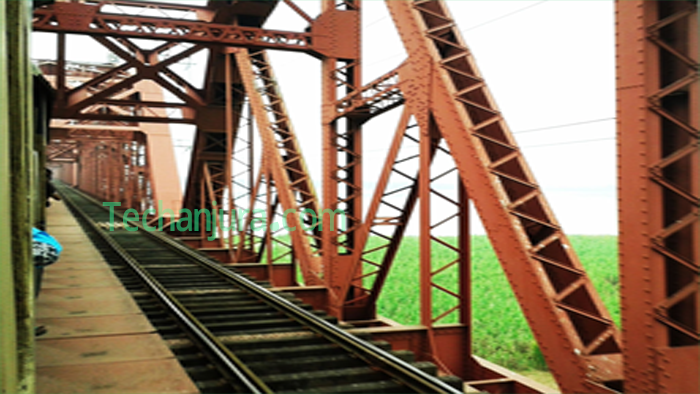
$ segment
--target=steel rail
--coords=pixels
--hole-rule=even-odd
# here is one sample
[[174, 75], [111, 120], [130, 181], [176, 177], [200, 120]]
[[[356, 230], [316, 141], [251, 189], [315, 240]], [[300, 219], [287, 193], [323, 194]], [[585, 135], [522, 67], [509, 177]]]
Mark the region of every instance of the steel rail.
[[[462, 391], [456, 389], [410, 364], [368, 342], [364, 341], [305, 310], [254, 282], [226, 268], [184, 245], [163, 234], [159, 231], [146, 231], [141, 224], [134, 222], [129, 225], [136, 226], [150, 237], [169, 246], [184, 257], [220, 275], [227, 280], [252, 294], [306, 327], [321, 335], [347, 351], [359, 357], [369, 364], [379, 368], [384, 372], [419, 393], [437, 393], [462, 394]], [[96, 205], [105, 210], [94, 198], [81, 192], [76, 189], [72, 189], [77, 193], [81, 194]], [[115, 217], [122, 216], [118, 212], [114, 212]]]
[[[114, 240], [102, 229], [73, 201], [71, 195], [62, 191], [67, 187], [59, 184], [57, 188], [73, 212], [78, 213], [85, 223], [125, 262], [137, 275], [162, 304], [181, 324], [193, 340], [216, 358], [216, 362], [226, 367], [224, 374], [229, 374], [239, 380], [248, 392], [256, 394], [273, 393], [271, 389], [220, 341], [167, 290]], [[71, 189], [93, 202], [96, 200], [75, 189]]]

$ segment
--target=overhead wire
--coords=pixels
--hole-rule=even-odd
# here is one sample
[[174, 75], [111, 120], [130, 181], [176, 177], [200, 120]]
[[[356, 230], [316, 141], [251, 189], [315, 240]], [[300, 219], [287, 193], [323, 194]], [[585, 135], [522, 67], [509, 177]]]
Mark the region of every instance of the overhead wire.
[[[461, 32], [465, 32], [473, 30], [492, 23], [516, 14], [542, 4], [550, 0], [542, 0], [538, 2], [508, 13], [507, 13], [495, 18], [465, 29], [461, 30]], [[367, 67], [384, 62], [405, 54], [403, 53], [395, 53], [397, 54], [390, 55], [386, 57], [365, 65]], [[367, 28], [389, 17], [388, 15], [371, 22], [363, 27]]]
[[543, 0], [538, 2], [508, 13], [502, 15], [498, 17], [484, 22], [468, 28], [461, 31], [463, 32], [471, 31], [473, 30], [492, 23], [508, 17], [521, 12], [542, 4], [550, 0]]
[[389, 18], [390, 15], [386, 15], [373, 21], [365, 25], [363, 25], [363, 28], [368, 28], [388, 18]]
[[[569, 127], [590, 124], [607, 121], [615, 120], [617, 117], [610, 117], [608, 118], [592, 119], [590, 120], [543, 127], [512, 132], [515, 134], [522, 134], [543, 131]], [[572, 144], [592, 142], [615, 139], [612, 137], [608, 137], [606, 138], [585, 140], [569, 141], [558, 143], [524, 146], [521, 148], [534, 148], [550, 146], [567, 145]], [[380, 152], [385, 150], [370, 150], [365, 153]], [[181, 148], [189, 146], [183, 145], [175, 145], [175, 147]]]
[[392, 59], [406, 54], [404, 53], [397, 53], [387, 57], [377, 60], [366, 65], [365, 66], [365, 67], [369, 67], [374, 65], [379, 64]]
[[[543, 127], [513, 132], [512, 134], [520, 134], [554, 129], [589, 124], [612, 120], [616, 120], [615, 116], [610, 118], [593, 119], [585, 121], [576, 122], [552, 126]], [[612, 137], [606, 137], [606, 138], [583, 140], [567, 141], [556, 143], [544, 144], [538, 145], [522, 146], [522, 148], [535, 148], [549, 146], [567, 145], [571, 144], [584, 143], [607, 140], [612, 140], [616, 138]], [[384, 149], [376, 149], [365, 151], [365, 153], [380, 152], [384, 152]]]
[[552, 126], [549, 126], [513, 132], [513, 134], [521, 134], [541, 131], [555, 129], [588, 124], [600, 122], [614, 120], [617, 118], [615, 117], [610, 117], [608, 118], [603, 118], [577, 122]]
[[[522, 146], [521, 149], [526, 149], [546, 147], [550, 147], [566, 145], [571, 145], [587, 143], [603, 141], [608, 141], [615, 140], [615, 137], [607, 137], [603, 138], [591, 139], [584, 140], [566, 141], [554, 143], [531, 145]], [[386, 152], [386, 150], [382, 149], [374, 149], [363, 152], [365, 153], [369, 153]], [[415, 149], [416, 147], [412, 147]]]
[[[513, 134], [522, 134], [575, 126], [615, 120], [615, 117], [603, 118], [570, 123], [524, 130], [513, 132]], [[537, 2], [473, 26], [460, 31], [468, 32], [501, 20], [530, 9], [548, 2], [550, 0], [542, 0]], [[524, 146], [521, 148], [535, 148], [556, 146], [595, 142], [616, 139], [613, 137], [608, 137], [604, 138], [583, 140], [569, 141], [555, 143]], [[369, 66], [380, 63], [394, 58], [403, 55], [403, 53], [397, 53], [371, 63], [366, 66]], [[386, 15], [363, 26], [365, 29], [387, 19], [391, 15]], [[381, 151], [383, 150], [371, 150], [365, 153]]]
[[524, 149], [538, 148], [545, 147], [552, 147], [556, 146], [569, 145], [587, 143], [603, 141], [615, 140], [615, 137], [605, 137], [607, 138], [602, 138], [583, 140], [571, 141], [567, 141], [555, 143], [535, 145], [525, 146], [521, 147]]

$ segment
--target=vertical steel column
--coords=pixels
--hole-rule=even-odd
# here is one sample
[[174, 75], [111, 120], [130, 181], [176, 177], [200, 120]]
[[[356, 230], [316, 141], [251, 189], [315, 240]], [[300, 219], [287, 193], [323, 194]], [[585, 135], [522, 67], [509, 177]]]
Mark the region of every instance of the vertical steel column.
[[30, 9], [31, 3], [23, 1], [3, 2], [2, 7], [6, 7], [5, 29], [1, 29], [5, 36], [8, 56], [7, 70], [0, 77], [7, 78], [8, 98], [10, 103], [7, 120], [10, 133], [9, 137], [10, 193], [11, 212], [9, 218], [11, 225], [12, 259], [2, 264], [12, 264], [14, 273], [14, 292], [16, 317], [17, 383], [14, 393], [33, 393], [35, 384], [34, 337], [34, 302], [33, 263], [31, 255], [32, 201], [39, 197], [33, 195], [31, 176], [36, 176], [36, 172], [32, 172], [33, 149], [32, 78], [29, 49]]
[[469, 195], [467, 190], [458, 178], [459, 195], [458, 199], [461, 208], [459, 214], [458, 246], [461, 252], [459, 256], [459, 271], [458, 275], [459, 281], [459, 293], [462, 297], [461, 304], [459, 311], [459, 322], [468, 326], [467, 333], [469, 339], [468, 348], [462, 350], [463, 353], [471, 355], [471, 335], [472, 331], [471, 310], [472, 305], [471, 298], [471, 241], [470, 222]]
[[[228, 210], [229, 224], [227, 238], [227, 251], [230, 259], [234, 257], [233, 246], [234, 242], [233, 237], [233, 222], [234, 218], [233, 213], [235, 209], [233, 197], [233, 175], [232, 171], [233, 161], [233, 152], [234, 138], [233, 123], [234, 123], [232, 82], [233, 64], [232, 58], [234, 55], [230, 52], [225, 52], [225, 59], [225, 120], [226, 147], [226, 157], [224, 163], [224, 187], [227, 191], [227, 195], [226, 207], [222, 206], [221, 209]], [[221, 223], [222, 229], [225, 223]], [[223, 239], [223, 233], [219, 235]]]
[[240, 236], [237, 241], [237, 246], [235, 262], [251, 262], [250, 260], [258, 261], [260, 256], [256, 256], [257, 250], [256, 239], [257, 237], [251, 226], [253, 219], [253, 212], [259, 199], [259, 194], [262, 192], [264, 180], [269, 178], [269, 173], [267, 170], [265, 158], [265, 152], [262, 153], [263, 158], [255, 182], [251, 184], [249, 204], [247, 212], [243, 218], [244, 222], [239, 231]]
[[[362, 224], [362, 142], [361, 121], [350, 118], [339, 118], [336, 109], [339, 96], [343, 97], [360, 92], [362, 87], [361, 57], [359, 49], [361, 30], [361, 0], [323, 0], [320, 19], [327, 20], [334, 26], [333, 35], [333, 52], [351, 55], [325, 57], [322, 62], [322, 93], [323, 159], [323, 209], [333, 212], [340, 208], [345, 213], [346, 225], [344, 229], [335, 229], [331, 232], [328, 226], [322, 226], [324, 279], [332, 295], [330, 313], [342, 317], [342, 299], [338, 297], [348, 270], [353, 266], [353, 254], [358, 243], [359, 230]], [[318, 219], [324, 220], [325, 214]]]
[[625, 392], [699, 393], [700, 288], [698, 280], [700, 267], [700, 224], [698, 220], [700, 197], [700, 155], [697, 136], [700, 131], [698, 65], [698, 24], [697, 1], [616, 1], [617, 35], [617, 68], [620, 236], [619, 241], [624, 351]]
[[[176, 214], [182, 206], [183, 196], [177, 171], [176, 160], [170, 130], [168, 124], [148, 123], [138, 123], [139, 128], [146, 136], [145, 140], [147, 155], [147, 164], [149, 177], [145, 180], [150, 184], [152, 197], [157, 201], [162, 201], [164, 209], [172, 209]], [[150, 81], [141, 81], [134, 85], [141, 96], [141, 101], [154, 102], [163, 101], [163, 88], [154, 82]], [[166, 110], [162, 108], [157, 108], [149, 111], [165, 116]]]
[[[193, 217], [193, 220], [199, 220], [200, 224], [200, 234], [201, 242], [204, 243], [206, 239], [208, 234], [206, 228], [206, 218], [205, 213], [208, 208], [206, 201], [205, 186], [206, 179], [203, 174], [199, 180], [199, 203], [200, 215]], [[207, 163], [203, 163], [205, 169], [206, 167]], [[196, 210], [193, 212], [197, 212]]]
[[[408, 137], [409, 129], [417, 128], [418, 124], [410, 124], [411, 115], [408, 109], [404, 109], [391, 144], [372, 198], [367, 211], [367, 215], [358, 235], [359, 242], [355, 251], [354, 264], [346, 273], [346, 277], [339, 293], [343, 303], [343, 317], [353, 320], [369, 320], [376, 317], [376, 303], [398, 250], [406, 228], [415, 206], [418, 194], [418, 173], [413, 177], [394, 167], [402, 163], [420, 160], [420, 154], [399, 159], [399, 154], [405, 141], [419, 143], [420, 136]], [[404, 190], [410, 190], [402, 203], [393, 204], [383, 199]], [[392, 176], [410, 180], [411, 185], [407, 187], [389, 187]], [[392, 216], [377, 216], [382, 208], [391, 210]], [[381, 244], [369, 246], [368, 240], [375, 236]], [[379, 228], [394, 227], [390, 235]]]
[[107, 146], [108, 150], [107, 149], [108, 181], [105, 193], [105, 201], [121, 201], [122, 197], [119, 192], [121, 186], [120, 177], [120, 172], [124, 171], [122, 165], [120, 169], [121, 156], [119, 140], [115, 141], [110, 141]]
[[420, 251], [420, 319], [421, 325], [430, 328], [432, 327], [432, 297], [431, 274], [432, 270], [431, 259], [431, 193], [430, 191], [432, 154], [431, 149], [433, 142], [431, 126], [425, 118], [427, 114], [422, 114], [423, 116], [417, 115], [418, 119], [423, 118], [423, 121], [419, 120], [420, 128], [420, 141], [419, 145], [420, 155], [420, 172], [418, 177], [419, 187], [418, 197], [419, 201], [420, 227], [419, 233]]
[[104, 187], [106, 167], [104, 164], [104, 155], [105, 145], [102, 141], [95, 146], [94, 157], [96, 169], [96, 175], [94, 178], [94, 195], [98, 200], [102, 199]]
[[[337, 137], [337, 126], [335, 122], [335, 102], [337, 98], [336, 87], [333, 78], [337, 60], [333, 58], [323, 58], [322, 63], [321, 75], [322, 83], [322, 160], [323, 164], [322, 177], [322, 200], [321, 205], [324, 210], [329, 209], [334, 212], [337, 208], [338, 188], [335, 176], [338, 160], [338, 156], [333, 143]], [[322, 243], [323, 247], [322, 266], [325, 275], [331, 265], [336, 262], [338, 253], [337, 248], [337, 232], [332, 232], [328, 226], [324, 226], [322, 230]], [[326, 12], [334, 6], [334, 0], [322, 0], [322, 12]], [[341, 311], [332, 310], [329, 313], [340, 316]]]
[[65, 105], [66, 97], [66, 34], [64, 33], [56, 33], [57, 43], [57, 52], [56, 75], [55, 74], [56, 82], [56, 101], [57, 105]]
[[135, 172], [138, 170], [138, 162], [134, 160], [134, 155], [135, 145], [137, 144], [136, 140], [137, 136], [135, 134], [133, 140], [127, 142], [123, 145], [122, 154], [127, 168], [123, 170], [123, 182], [124, 188], [123, 197], [125, 205], [129, 205], [130, 206], [136, 197], [136, 191], [134, 187], [135, 186], [133, 181]]
[[148, 137], [143, 134], [139, 134], [137, 146], [138, 165], [137, 170], [137, 181], [136, 185], [138, 192], [138, 203], [150, 206], [157, 204], [154, 198], [154, 192], [150, 181], [152, 177], [150, 169], [150, 164], [148, 151], [150, 149], [147, 143]]
[[[253, 210], [253, 203], [255, 196], [253, 190], [255, 186], [255, 157], [254, 134], [254, 121], [252, 109], [250, 102], [248, 99], [247, 126], [247, 135], [249, 164], [248, 180], [248, 184], [251, 196], [251, 202], [250, 209]], [[246, 233], [239, 229], [240, 236], [245, 242], [245, 236], [249, 237], [248, 241], [251, 246], [254, 242], [253, 233]], [[236, 213], [235, 221], [239, 224], [239, 219]], [[264, 167], [261, 164], [261, 169]], [[240, 251], [236, 254], [239, 255]], [[245, 243], [241, 243], [242, 246]]]
[[[459, 177], [455, 177], [454, 190], [457, 194], [452, 196], [440, 189], [436, 183], [457, 172], [455, 166], [445, 168], [446, 163], [440, 161], [453, 154], [440, 145], [442, 139], [439, 127], [431, 113], [424, 122], [419, 119], [420, 124], [426, 123], [426, 127], [421, 127], [420, 147], [419, 196], [421, 211], [420, 235], [421, 253], [421, 324], [428, 328], [428, 357], [444, 371], [461, 377], [465, 379], [469, 377], [469, 367], [471, 362], [470, 309], [469, 287], [470, 267], [468, 201], [467, 193]], [[457, 324], [452, 328], [459, 331], [459, 335], [449, 341], [440, 337], [436, 330], [444, 324], [452, 316]], [[457, 239], [453, 241], [441, 235], [441, 229], [446, 227], [456, 230]], [[431, 215], [431, 208], [436, 205], [436, 200], [445, 207]], [[442, 259], [431, 259], [437, 255], [442, 255]]]
[[[18, 365], [17, 328], [15, 302], [15, 284], [13, 268], [13, 248], [12, 236], [13, 232], [12, 220], [0, 220], [0, 276], [0, 339], [0, 393], [12, 393], [18, 391]], [[10, 145], [9, 109], [9, 80], [7, 56], [1, 56], [0, 61], [0, 218], [11, 218], [13, 209], [12, 204], [11, 164], [10, 157], [14, 155]], [[0, 53], [7, 54], [9, 49], [6, 43], [7, 30], [6, 13], [7, 2], [2, 2], [0, 6]]]
[[[245, 221], [246, 217], [244, 210], [253, 209], [254, 201], [252, 193], [255, 187], [255, 176], [254, 127], [252, 110], [248, 99], [241, 109], [240, 119], [246, 119], [246, 133], [241, 130], [236, 133], [232, 161], [232, 177], [230, 190], [233, 197], [232, 202], [233, 206], [232, 219], [235, 224], [234, 232], [235, 248], [232, 260], [238, 262], [247, 262], [254, 253], [254, 233], [241, 225], [241, 220]], [[243, 107], [247, 107], [247, 116], [243, 117]], [[236, 165], [240, 166], [238, 171]], [[249, 201], [253, 205], [248, 205]]]
[[[297, 183], [311, 181], [305, 171], [292, 171], [289, 161], [293, 161], [301, 170], [305, 169], [296, 138], [290, 126], [281, 131], [280, 123], [285, 122], [289, 126], [289, 120], [277, 89], [272, 72], [264, 54], [260, 54], [259, 61], [268, 77], [257, 79], [252, 62], [258, 55], [249, 55], [248, 50], [242, 49], [235, 54], [240, 74], [258, 127], [263, 147], [264, 160], [276, 186], [277, 196], [283, 209], [296, 211], [286, 216], [289, 226], [296, 230], [290, 231], [290, 237], [297, 251], [296, 256], [300, 261], [303, 277], [307, 285], [322, 285], [320, 258], [313, 250], [302, 219], [302, 209], [307, 208], [307, 204], [315, 199], [312, 189], [308, 188], [306, 203], [299, 204], [295, 194], [298, 190]], [[294, 149], [285, 148], [287, 142], [293, 145]], [[283, 136], [282, 141], [277, 140], [277, 136]], [[258, 89], [256, 82], [263, 86]], [[286, 154], [281, 154], [283, 149]]]
[[273, 189], [273, 182], [270, 178], [270, 174], [267, 170], [265, 176], [267, 180], [265, 198], [266, 198], [265, 223], [265, 239], [262, 241], [266, 244], [264, 248], [266, 257], [265, 262], [267, 271], [267, 275], [271, 283], [273, 283], [273, 262], [274, 253], [273, 238], [272, 240], [273, 232], [272, 227], [274, 220], [274, 216]]

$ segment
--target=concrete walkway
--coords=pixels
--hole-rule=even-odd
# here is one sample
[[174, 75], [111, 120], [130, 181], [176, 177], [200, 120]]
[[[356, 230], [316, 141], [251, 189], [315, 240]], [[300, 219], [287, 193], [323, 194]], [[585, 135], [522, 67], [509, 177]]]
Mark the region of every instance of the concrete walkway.
[[59, 393], [195, 393], [199, 392], [168, 348], [90, 241], [65, 205], [60, 202], [53, 202], [47, 213], [48, 233], [55, 237], [64, 248], [59, 261], [45, 269], [41, 292], [37, 300], [37, 325], [44, 325], [49, 331], [37, 339], [36, 357], [37, 363], [37, 390], [38, 394]]

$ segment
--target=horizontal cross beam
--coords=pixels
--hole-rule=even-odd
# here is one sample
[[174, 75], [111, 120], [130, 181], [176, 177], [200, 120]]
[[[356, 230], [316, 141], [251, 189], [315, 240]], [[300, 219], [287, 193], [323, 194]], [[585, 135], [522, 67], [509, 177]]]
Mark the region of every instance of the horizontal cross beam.
[[203, 21], [104, 13], [100, 9], [101, 5], [78, 3], [56, 3], [47, 7], [39, 8], [34, 11], [33, 26], [35, 31], [98, 35], [195, 43], [223, 44], [251, 48], [261, 48], [303, 52], [319, 56], [319, 50], [313, 44], [314, 38], [321, 38], [318, 34], [303, 32], [295, 32], [230, 25]]

